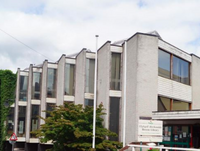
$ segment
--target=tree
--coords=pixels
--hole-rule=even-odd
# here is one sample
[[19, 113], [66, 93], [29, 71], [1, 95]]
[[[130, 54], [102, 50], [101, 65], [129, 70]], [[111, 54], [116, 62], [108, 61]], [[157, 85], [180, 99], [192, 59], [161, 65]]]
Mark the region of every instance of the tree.
[[[5, 140], [6, 136], [6, 125], [5, 127], [4, 123], [6, 119], [10, 108], [6, 108], [4, 105], [5, 101], [9, 100], [14, 99], [14, 93], [16, 82], [16, 74], [9, 70], [0, 70], [0, 151], [1, 151], [5, 150], [3, 148], [4, 145], [3, 144]], [[11, 105], [13, 102], [14, 101], [10, 101], [9, 104]]]
[[[32, 133], [37, 135], [42, 143], [52, 140], [53, 146], [52, 150], [57, 151], [63, 150], [69, 151], [67, 150], [74, 151], [92, 151], [92, 141], [93, 119], [93, 107], [86, 106], [84, 109], [82, 105], [77, 105], [70, 103], [66, 103], [62, 106], [55, 107], [55, 110], [51, 111], [49, 117], [45, 119], [41, 117], [45, 122], [45, 124], [41, 125], [40, 129]], [[103, 120], [102, 116], [105, 114], [104, 109], [102, 103], [97, 107], [96, 114], [96, 151], [103, 151], [106, 149], [110, 149], [110, 151], [114, 151], [122, 147], [120, 142], [107, 140], [106, 137], [113, 136], [117, 136], [116, 134], [103, 127]], [[47, 112], [49, 111], [44, 111]]]

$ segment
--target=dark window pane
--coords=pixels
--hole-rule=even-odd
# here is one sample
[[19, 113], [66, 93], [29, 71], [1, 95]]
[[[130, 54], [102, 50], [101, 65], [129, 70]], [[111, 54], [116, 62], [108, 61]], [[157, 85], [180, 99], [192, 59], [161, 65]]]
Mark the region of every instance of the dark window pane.
[[189, 110], [189, 103], [181, 101], [175, 100], [173, 100], [173, 109], [174, 111], [183, 110]]
[[[55, 107], [55, 104], [51, 103], [47, 103], [46, 110], [49, 111], [53, 111]], [[48, 112], [46, 112], [46, 117], [47, 119], [50, 115], [50, 113]]]
[[158, 96], [158, 111], [162, 112], [163, 111], [170, 111], [170, 99], [168, 98], [166, 98]]
[[48, 68], [48, 72], [47, 83], [47, 97], [54, 98], [55, 98], [56, 92], [56, 69]]
[[25, 137], [25, 127], [26, 123], [25, 125], [26, 121], [25, 123], [26, 115], [26, 106], [19, 106], [18, 111], [19, 112], [18, 115], [18, 131], [17, 136], [20, 137]]
[[33, 74], [32, 89], [32, 99], [40, 99], [40, 94], [41, 80], [41, 73], [37, 72], [34, 72]]
[[[110, 99], [110, 112], [109, 116], [110, 114], [109, 121], [109, 130], [116, 133], [118, 136], [119, 132], [119, 110], [120, 98], [112, 97]], [[114, 141], [118, 141], [118, 137], [110, 137], [109, 139]]]
[[170, 78], [170, 54], [165, 52], [161, 50], [159, 50], [158, 53], [158, 73], [159, 73], [158, 75], [163, 77]]
[[86, 59], [86, 82], [85, 87], [86, 85], [85, 90], [85, 92], [88, 93], [94, 93], [94, 80], [95, 66], [95, 59]]
[[111, 76], [110, 89], [113, 90], [120, 90], [120, 77], [121, 61], [121, 54], [119, 53], [112, 53], [112, 59], [111, 72]]
[[189, 64], [188, 62], [183, 60], [179, 58], [174, 56], [173, 59], [173, 80], [186, 84], [190, 85], [189, 84]]
[[94, 100], [89, 99], [85, 99], [85, 106], [93, 106], [94, 104]]
[[28, 84], [27, 86], [28, 78], [27, 76], [20, 76], [20, 91], [19, 100], [22, 101], [27, 101], [27, 90]]
[[64, 94], [67, 95], [74, 95], [74, 77], [75, 65], [73, 64], [66, 64], [65, 67], [65, 86], [64, 91], [65, 89]]
[[8, 136], [12, 135], [13, 131], [14, 123], [14, 108], [12, 108], [14, 107], [10, 108], [9, 113], [7, 119], [7, 132]]
[[[30, 132], [31, 132], [38, 129], [39, 127], [39, 116], [38, 118], [39, 114], [39, 105], [32, 105], [31, 116], [31, 128]], [[31, 133], [31, 138], [36, 138], [36, 135], [32, 134]]]

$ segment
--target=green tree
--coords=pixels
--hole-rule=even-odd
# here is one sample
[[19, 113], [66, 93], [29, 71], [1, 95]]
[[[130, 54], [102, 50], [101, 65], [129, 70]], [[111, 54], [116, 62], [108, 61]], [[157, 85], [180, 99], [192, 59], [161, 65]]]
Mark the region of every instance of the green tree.
[[[62, 106], [55, 107], [55, 110], [49, 112], [51, 116], [46, 119], [42, 118], [45, 122], [45, 124], [41, 125], [40, 129], [34, 132], [40, 139], [41, 142], [44, 143], [52, 139], [53, 146], [52, 150], [55, 151], [82, 151], [93, 151], [92, 146], [93, 114], [93, 108], [88, 106], [87, 105], [84, 109], [82, 105], [77, 105], [70, 103], [66, 103]], [[120, 142], [107, 140], [106, 137], [113, 136], [117, 136], [116, 134], [103, 127], [103, 120], [102, 116], [105, 115], [103, 106], [102, 104], [97, 107], [96, 114], [96, 151], [103, 151], [110, 148], [110, 151], [114, 151], [122, 147]]]
[[[13, 100], [14, 98], [14, 93], [16, 82], [16, 74], [9, 70], [0, 70], [0, 151], [3, 151], [3, 144], [5, 140], [6, 136], [6, 125], [5, 127], [4, 123], [6, 119], [10, 108], [6, 108], [4, 105], [5, 101], [9, 100]], [[10, 105], [14, 102], [13, 101], [9, 101]]]

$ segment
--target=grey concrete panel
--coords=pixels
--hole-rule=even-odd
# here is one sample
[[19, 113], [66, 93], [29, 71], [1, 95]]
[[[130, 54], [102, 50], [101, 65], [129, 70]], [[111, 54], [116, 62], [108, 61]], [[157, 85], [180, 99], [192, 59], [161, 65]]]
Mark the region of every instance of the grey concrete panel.
[[65, 83], [64, 77], [65, 61], [65, 55], [63, 55], [59, 61], [58, 63], [57, 74], [57, 83], [56, 81], [57, 85], [57, 91], [56, 91], [57, 93], [56, 96], [57, 94], [56, 99], [57, 97], [56, 105], [63, 105], [64, 95], [64, 81]]
[[98, 104], [103, 103], [103, 105], [106, 110], [105, 112], [107, 113], [104, 118], [104, 124], [107, 129], [109, 126], [109, 98], [110, 80], [110, 67], [111, 57], [110, 46], [110, 42], [107, 42], [98, 52], [98, 63], [97, 86], [97, 105], [100, 105]]
[[86, 57], [86, 52], [87, 51], [83, 50], [79, 54], [76, 59], [76, 68], [75, 75], [76, 73], [75, 78], [75, 104], [84, 104], [84, 100], [85, 84], [85, 73]]

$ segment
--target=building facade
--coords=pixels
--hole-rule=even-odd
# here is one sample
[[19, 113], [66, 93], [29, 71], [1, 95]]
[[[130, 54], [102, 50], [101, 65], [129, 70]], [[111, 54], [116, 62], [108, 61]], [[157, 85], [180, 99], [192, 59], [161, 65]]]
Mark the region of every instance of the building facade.
[[[174, 146], [187, 147], [192, 146], [198, 148], [200, 147], [199, 138], [200, 140], [200, 96], [198, 92], [200, 88], [200, 58], [193, 54], [189, 54], [164, 41], [157, 32], [150, 33], [137, 33], [128, 39], [113, 43], [108, 41], [98, 49], [97, 86], [97, 104], [103, 103], [107, 113], [104, 118], [104, 123], [105, 127], [118, 134], [118, 138], [111, 138], [114, 140], [125, 141], [125, 143], [138, 142], [138, 121], [141, 119], [146, 119], [163, 120], [163, 144], [167, 146]], [[39, 125], [45, 122], [36, 116], [49, 117], [43, 110], [52, 110], [52, 104], [61, 105], [65, 102], [93, 106], [94, 90], [95, 53], [83, 48], [78, 54], [72, 56], [62, 55], [60, 59], [55, 63], [51, 63], [46, 60], [40, 65], [35, 66], [31, 64], [28, 69], [22, 70], [18, 69], [17, 75], [16, 100], [8, 120], [8, 124], [11, 125], [9, 131], [13, 131], [17, 134], [18, 140], [16, 146], [23, 146], [28, 150], [43, 150], [49, 144], [40, 144], [38, 139], [29, 132], [39, 128]]]

